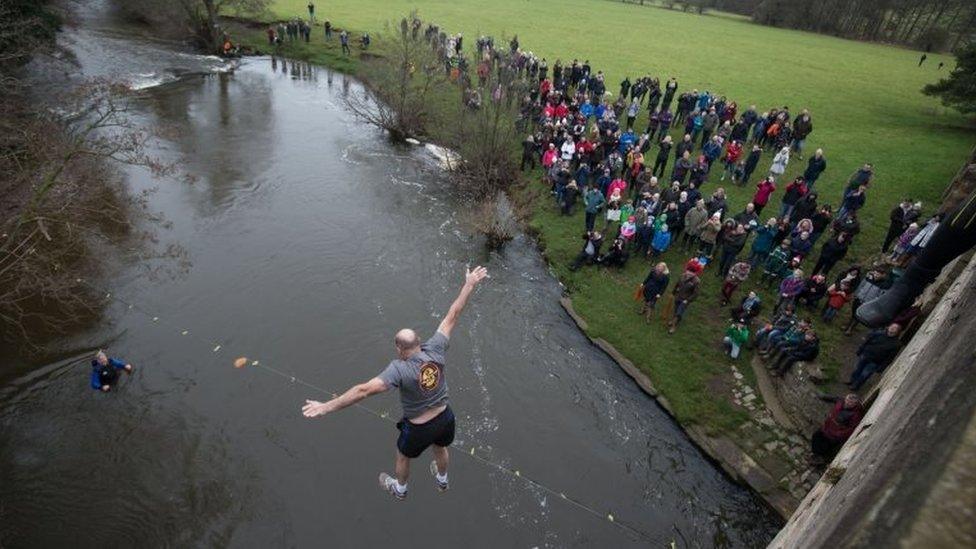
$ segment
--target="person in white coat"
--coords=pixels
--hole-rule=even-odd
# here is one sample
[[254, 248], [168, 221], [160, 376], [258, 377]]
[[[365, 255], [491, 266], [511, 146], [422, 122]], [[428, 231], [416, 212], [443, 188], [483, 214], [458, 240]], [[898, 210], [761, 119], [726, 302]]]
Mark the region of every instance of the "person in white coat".
[[770, 168], [769, 173], [776, 176], [781, 176], [785, 172], [790, 159], [790, 151], [789, 147], [783, 147], [776, 155]]
[[576, 146], [571, 137], [567, 137], [567, 138], [561, 147], [561, 159], [568, 162], [572, 160], [575, 154], [576, 150]]

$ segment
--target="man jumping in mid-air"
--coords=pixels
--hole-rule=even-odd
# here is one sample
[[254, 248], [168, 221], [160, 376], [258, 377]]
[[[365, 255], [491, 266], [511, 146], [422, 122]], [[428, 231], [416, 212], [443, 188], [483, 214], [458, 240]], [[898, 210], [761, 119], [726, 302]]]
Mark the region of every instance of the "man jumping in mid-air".
[[445, 357], [450, 335], [471, 294], [479, 282], [487, 276], [487, 270], [480, 266], [467, 271], [464, 285], [432, 338], [422, 344], [414, 330], [402, 329], [395, 336], [394, 342], [398, 358], [390, 363], [377, 377], [351, 388], [343, 394], [325, 403], [307, 400], [302, 413], [310, 418], [341, 410], [375, 394], [384, 392], [392, 387], [399, 388], [404, 417], [397, 425], [400, 431], [397, 443], [395, 478], [382, 472], [379, 477], [380, 487], [398, 499], [404, 499], [407, 494], [407, 482], [410, 470], [410, 460], [418, 457], [427, 448], [433, 444], [434, 459], [431, 463], [430, 470], [439, 491], [448, 490], [448, 447], [453, 441], [455, 433], [455, 417], [448, 403], [448, 390], [445, 378]]

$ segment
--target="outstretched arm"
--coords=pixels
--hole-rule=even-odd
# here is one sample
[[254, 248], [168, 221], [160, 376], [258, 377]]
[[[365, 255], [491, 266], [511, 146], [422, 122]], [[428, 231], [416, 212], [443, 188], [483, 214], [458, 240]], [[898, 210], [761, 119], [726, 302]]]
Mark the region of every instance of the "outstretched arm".
[[359, 384], [352, 387], [344, 393], [324, 403], [308, 399], [302, 409], [304, 417], [311, 418], [340, 410], [353, 405], [370, 396], [386, 391], [388, 386], [379, 378], [374, 378], [364, 383]]
[[479, 266], [472, 270], [466, 269], [466, 273], [465, 282], [458, 295], [440, 324], [437, 331], [445, 336], [450, 337], [452, 331], [472, 292], [479, 282], [487, 277], [487, 270], [483, 267]]

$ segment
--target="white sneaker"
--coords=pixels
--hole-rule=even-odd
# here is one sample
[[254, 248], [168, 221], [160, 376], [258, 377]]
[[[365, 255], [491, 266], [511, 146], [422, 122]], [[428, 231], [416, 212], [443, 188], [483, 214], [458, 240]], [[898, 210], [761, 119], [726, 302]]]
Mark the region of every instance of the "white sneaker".
[[397, 480], [384, 472], [379, 474], [379, 484], [382, 489], [390, 494], [398, 500], [402, 500], [406, 498], [407, 492], [405, 491], [401, 493], [397, 489]]
[[443, 492], [449, 490], [449, 482], [442, 482], [437, 478], [438, 474], [438, 468], [437, 470], [436, 460], [432, 460], [430, 466], [430, 471], [435, 480], [435, 484], [439, 492]]

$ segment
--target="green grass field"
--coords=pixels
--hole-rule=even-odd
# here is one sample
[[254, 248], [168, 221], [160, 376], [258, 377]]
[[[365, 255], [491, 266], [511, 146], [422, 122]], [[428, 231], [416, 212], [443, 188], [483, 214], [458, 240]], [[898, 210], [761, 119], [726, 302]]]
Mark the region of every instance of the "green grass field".
[[[471, 0], [335, 0], [317, 3], [317, 21], [331, 20], [335, 26], [381, 35], [387, 22], [394, 22], [416, 9], [423, 20], [435, 22], [448, 32], [463, 32], [469, 52], [479, 34], [493, 34], [497, 43], [517, 33], [523, 48], [547, 58], [551, 67], [555, 60], [589, 59], [593, 68], [605, 71], [609, 90], [616, 92], [623, 77], [650, 74], [662, 78], [677, 76], [680, 90], [705, 89], [737, 101], [741, 110], [753, 103], [761, 110], [788, 104], [793, 113], [810, 109], [815, 128], [807, 143], [808, 152], [823, 147], [829, 167], [816, 185], [822, 201], [837, 205], [844, 182], [864, 161], [875, 164], [876, 178], [862, 213], [862, 230], [847, 260], [862, 259], [875, 252], [887, 227], [887, 212], [904, 195], [925, 201], [927, 214], [936, 209], [941, 193], [976, 141], [976, 125], [919, 92], [921, 87], [947, 73], [955, 63], [950, 56], [931, 54], [922, 69], [917, 67], [919, 52], [751, 24], [742, 18], [698, 15], [603, 0], [565, 0], [557, 3], [525, 0], [478, 2]], [[718, 346], [727, 313], [718, 307], [718, 283], [712, 272], [705, 273], [702, 293], [677, 335], [668, 336], [659, 321], [647, 327], [638, 318], [631, 294], [648, 269], [646, 263], [633, 260], [623, 273], [588, 268], [573, 274], [565, 267], [579, 249], [583, 224], [581, 211], [572, 218], [559, 217], [548, 195], [533, 192], [539, 187], [530, 183], [523, 194], [535, 205], [530, 225], [537, 230], [558, 275], [566, 283], [578, 312], [589, 322], [591, 336], [604, 337], [647, 372], [661, 392], [669, 398], [680, 421], [698, 423], [716, 432], [727, 431], [743, 421], [744, 413], [728, 401], [729, 364]], [[838, 326], [818, 329], [823, 341], [820, 363], [835, 376], [842, 364], [850, 361], [852, 340], [840, 334]], [[321, 49], [321, 27], [313, 35], [313, 44], [284, 52], [349, 71], [347, 60], [336, 62], [335, 47]], [[275, 0], [271, 11], [279, 18], [307, 17], [307, 0]], [[727, 187], [733, 214], [751, 198], [753, 190]], [[677, 271], [687, 257], [673, 250], [663, 257]], [[807, 162], [794, 159], [786, 176], [800, 175]], [[783, 184], [766, 208], [770, 216], [777, 212]], [[702, 190], [708, 195], [717, 185], [718, 173]], [[757, 174], [769, 166], [772, 154], [766, 152]], [[749, 373], [747, 353], [740, 360], [743, 373]], [[775, 292], [761, 291], [770, 307]], [[643, 128], [647, 112], [642, 112], [636, 127]], [[941, 60], [948, 66], [940, 72], [935, 68]], [[750, 280], [738, 295], [752, 286]]]

